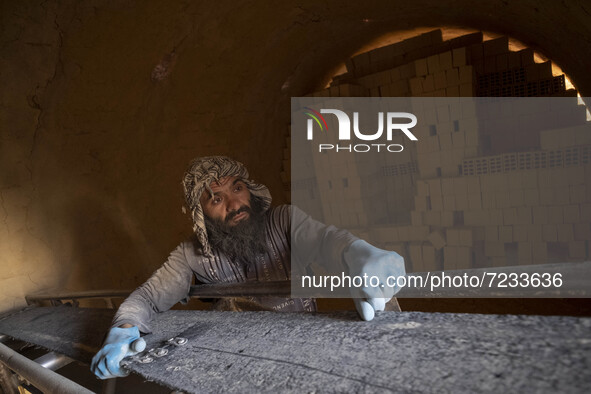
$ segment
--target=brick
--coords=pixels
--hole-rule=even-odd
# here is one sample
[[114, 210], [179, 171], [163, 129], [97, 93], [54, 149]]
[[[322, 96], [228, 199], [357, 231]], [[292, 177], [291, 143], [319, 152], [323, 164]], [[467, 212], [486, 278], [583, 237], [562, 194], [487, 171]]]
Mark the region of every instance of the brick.
[[502, 242], [512, 242], [513, 238], [513, 226], [499, 226], [498, 229], [498, 233], [499, 241]]
[[452, 134], [443, 133], [445, 134], [441, 134], [438, 136], [439, 140], [439, 144], [442, 151], [448, 151], [452, 149], [453, 147]]
[[502, 209], [491, 209], [487, 212], [489, 212], [489, 219], [488, 223], [492, 225], [503, 225], [504, 223], [504, 210]]
[[496, 70], [499, 71], [503, 71], [508, 69], [508, 56], [507, 52], [502, 54], [496, 56]]
[[462, 230], [458, 230], [459, 234], [459, 245], [462, 246], [472, 246], [473, 242], [473, 237], [472, 230], [470, 229], [460, 229]]
[[[485, 226], [481, 225], [480, 226], [476, 226], [472, 228], [472, 236], [473, 242], [474, 244], [484, 242], [485, 240]], [[481, 246], [480, 244], [476, 246]]]
[[548, 222], [552, 224], [559, 224], [564, 223], [563, 207], [561, 206], [552, 206], [548, 207]]
[[467, 194], [468, 192], [466, 178], [462, 177], [457, 177], [459, 178], [452, 178], [452, 183], [453, 193], [457, 195], [460, 194]]
[[444, 270], [455, 270], [457, 266], [457, 258], [458, 260], [457, 251], [457, 247], [453, 246], [445, 246], [444, 249]]
[[573, 241], [568, 243], [569, 257], [571, 259], [582, 260], [586, 258], [586, 247], [585, 242]]
[[457, 132], [452, 133], [452, 141], [454, 148], [463, 148], [466, 146], [465, 133], [461, 131]]
[[492, 193], [488, 193], [484, 192], [486, 193], [482, 193], [482, 205], [483, 209], [490, 209], [497, 208], [496, 203], [495, 195]]
[[415, 70], [415, 74], [418, 76], [424, 76], [428, 74], [429, 72], [428, 70], [427, 59], [417, 59], [419, 60], [415, 60], [414, 64]]
[[432, 195], [430, 196], [431, 204], [431, 209], [435, 211], [443, 211], [443, 200], [441, 195]]
[[434, 74], [440, 71], [441, 70], [439, 62], [439, 57], [437, 56], [438, 55], [428, 56], [427, 61], [429, 74]]
[[439, 55], [439, 62], [440, 70], [447, 70], [452, 68], [453, 61], [452, 60], [452, 53], [453, 52], [449, 51], [448, 52], [444, 52], [440, 54]]
[[499, 240], [499, 226], [485, 226], [485, 241], [490, 242], [498, 242]]
[[547, 253], [547, 244], [543, 242], [533, 242], [532, 245], [532, 259], [534, 264], [542, 264], [546, 263], [548, 258]]
[[482, 205], [482, 197], [480, 193], [470, 193], [466, 196], [468, 196], [468, 208], [471, 210], [479, 210], [483, 208]]
[[412, 244], [410, 245], [409, 246], [409, 250], [410, 258], [413, 264], [413, 267], [416, 271], [418, 267], [420, 272], [420, 268], [422, 265], [422, 245]]
[[447, 87], [447, 82], [446, 75], [445, 71], [439, 71], [435, 73], [434, 74], [434, 84], [435, 90], [444, 89]]
[[423, 216], [423, 220], [424, 224], [431, 226], [441, 226], [441, 216], [440, 212], [436, 211], [426, 211]]
[[479, 44], [474, 44], [467, 47], [467, 55], [469, 55], [469, 57], [472, 63], [479, 62], [483, 57], [484, 56], [483, 51], [483, 44], [481, 43]]
[[446, 71], [446, 82], [448, 87], [450, 86], [459, 85], [460, 82], [458, 70], [457, 68], [452, 68], [447, 70]]
[[393, 68], [388, 71], [384, 71], [384, 73], [388, 73], [389, 75], [389, 77], [392, 82], [397, 81], [402, 79], [401, 71], [401, 67], [395, 67], [397, 68]]
[[534, 64], [535, 60], [534, 59], [534, 53], [533, 49], [529, 48], [527, 48], [517, 52], [520, 54], [521, 66], [524, 67], [531, 64]]
[[414, 64], [410, 63], [400, 66], [400, 73], [401, 79], [406, 79], [411, 78], [416, 76], [415, 71]]
[[508, 36], [503, 36], [498, 38], [486, 41], [483, 42], [483, 53], [484, 57], [495, 56], [503, 53], [507, 53], [509, 51], [508, 46]]
[[441, 214], [441, 225], [444, 227], [452, 227], [454, 224], [454, 219], [453, 212], [451, 211], [442, 211]]
[[513, 241], [516, 242], [523, 242], [528, 241], [528, 236], [527, 232], [528, 228], [528, 225], [518, 224], [517, 224], [513, 226]]
[[428, 237], [427, 236], [428, 241], [432, 244], [435, 249], [438, 250], [442, 249], [447, 243], [445, 238], [441, 231], [436, 231], [431, 233], [430, 233]]
[[574, 229], [574, 237], [576, 241], [591, 240], [591, 224], [589, 223], [576, 223], [573, 225]]
[[532, 261], [532, 244], [529, 242], [519, 242], [518, 245], [518, 261], [519, 265], [526, 265], [531, 263]]
[[424, 245], [423, 244], [422, 249], [423, 271], [436, 271], [439, 269], [436, 265], [435, 249], [432, 246], [428, 245]]
[[532, 222], [532, 209], [528, 207], [518, 207], [517, 210], [517, 223], [520, 224], [531, 224]]
[[424, 224], [423, 216], [423, 212], [417, 211], [411, 211], [411, 222], [413, 226], [419, 226]]
[[484, 243], [485, 249], [485, 256], [492, 257], [505, 257], [504, 243], [500, 242], [486, 242]]
[[548, 224], [546, 225], [542, 225], [542, 240], [548, 242], [556, 242], [558, 241], [557, 230], [557, 225], [552, 224]]
[[429, 226], [411, 226], [409, 229], [409, 239], [412, 241], [425, 241], [429, 233]]
[[508, 192], [509, 196], [510, 206], [517, 207], [524, 206], [525, 204], [524, 190], [512, 190]]
[[557, 227], [557, 237], [559, 242], [567, 242], [574, 241], [574, 236], [573, 225], [571, 224], [558, 224]]
[[569, 205], [563, 207], [564, 223], [576, 223], [580, 221], [580, 214], [579, 205]]
[[530, 206], [534, 207], [539, 205], [540, 204], [539, 199], [539, 193], [537, 189], [526, 189], [524, 190], [523, 191], [524, 203], [526, 206]]
[[503, 267], [507, 266], [506, 259], [503, 255], [502, 257], [486, 257], [486, 267]]
[[481, 187], [480, 178], [477, 176], [464, 176], [465, 181], [467, 186], [467, 192], [470, 193], [476, 193], [480, 194], [481, 192]]
[[422, 180], [418, 180], [416, 181], [416, 185], [417, 195], [420, 196], [429, 196], [429, 186], [428, 182]]
[[460, 97], [460, 95], [459, 86], [448, 86], [445, 90], [446, 97]]
[[452, 178], [444, 178], [442, 179], [441, 180], [441, 190], [443, 195], [446, 196], [454, 196], [455, 192], [453, 180]]
[[441, 180], [439, 179], [434, 179], [430, 180], [426, 180], [429, 185], [429, 192], [431, 196], [436, 195], [440, 196], [442, 195], [442, 191]]
[[464, 66], [466, 63], [466, 49], [467, 48], [463, 47], [461, 48], [457, 48], [452, 50], [452, 65], [453, 67], [457, 67]]
[[414, 77], [416, 78], [411, 78], [409, 81], [410, 91], [412, 95], [416, 96], [420, 95], [423, 91], [423, 79], [420, 77]]
[[517, 224], [517, 209], [515, 208], [505, 208], [502, 210], [503, 214], [503, 224], [508, 225], [512, 225]]
[[466, 65], [468, 66], [463, 66], [459, 67], [459, 74], [458, 72], [459, 79], [459, 83], [462, 84], [472, 84], [474, 81], [474, 71], [472, 66], [470, 65]]
[[540, 225], [528, 225], [527, 228], [527, 240], [531, 242], [538, 242], [542, 241], [542, 226]]
[[554, 190], [549, 188], [545, 188], [543, 189], [539, 189], [539, 201], [541, 205], [548, 206], [555, 205], [554, 192]]
[[581, 221], [586, 222], [591, 222], [591, 203], [580, 204], [581, 214]]
[[542, 224], [546, 224], [550, 223], [549, 221], [548, 212], [548, 208], [546, 207], [533, 207], [532, 210], [532, 215], [533, 223], [538, 225]]
[[508, 60], [508, 68], [511, 69], [517, 68], [521, 67], [521, 63], [520, 54], [517, 52], [510, 52], [507, 54]]
[[461, 84], [459, 88], [460, 96], [461, 97], [470, 97], [474, 96], [474, 85], [470, 83], [471, 84]]
[[455, 246], [460, 245], [460, 235], [459, 230], [451, 229], [447, 229], [446, 232], [446, 240], [448, 245], [452, 245]]
[[433, 74], [428, 74], [430, 75], [426, 75], [422, 82], [423, 83], [423, 87], [422, 88], [425, 93], [434, 91], [435, 89], [434, 78]]
[[456, 269], [468, 269], [472, 267], [472, 251], [471, 253], [472, 248], [468, 247], [458, 247], [457, 250], [457, 262]]
[[468, 208], [468, 199], [467, 194], [458, 194], [455, 196], [455, 200], [456, 210], [467, 210]]

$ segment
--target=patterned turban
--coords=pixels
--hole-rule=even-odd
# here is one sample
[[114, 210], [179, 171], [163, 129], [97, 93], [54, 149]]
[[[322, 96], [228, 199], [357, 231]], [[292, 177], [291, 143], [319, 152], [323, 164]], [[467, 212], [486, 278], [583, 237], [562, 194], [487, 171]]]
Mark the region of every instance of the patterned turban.
[[185, 173], [182, 182], [185, 196], [186, 204], [190, 211], [193, 222], [193, 229], [203, 249], [203, 253], [207, 256], [212, 256], [211, 247], [208, 242], [207, 232], [205, 226], [203, 209], [200, 203], [200, 198], [204, 190], [208, 190], [209, 193], [213, 194], [210, 188], [211, 183], [225, 177], [232, 176], [236, 176], [242, 179], [245, 183], [251, 194], [261, 198], [263, 206], [263, 211], [265, 211], [270, 207], [271, 201], [271, 196], [267, 187], [248, 179], [249, 175], [247, 170], [242, 163], [224, 156], [208, 156], [194, 159]]

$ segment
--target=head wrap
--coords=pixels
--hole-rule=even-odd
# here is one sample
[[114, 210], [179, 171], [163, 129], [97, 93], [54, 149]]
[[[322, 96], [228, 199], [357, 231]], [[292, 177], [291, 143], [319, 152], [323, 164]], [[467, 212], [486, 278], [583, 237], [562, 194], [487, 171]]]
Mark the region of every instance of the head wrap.
[[203, 211], [200, 201], [201, 196], [204, 190], [208, 190], [209, 193], [213, 195], [209, 185], [213, 182], [218, 181], [223, 177], [234, 176], [242, 179], [251, 193], [252, 194], [262, 199], [263, 211], [266, 211], [270, 207], [271, 201], [271, 196], [267, 187], [248, 179], [249, 175], [247, 170], [243, 164], [230, 158], [223, 156], [208, 156], [194, 159], [185, 173], [182, 181], [186, 203], [192, 217], [193, 223], [193, 229], [203, 249], [203, 253], [208, 256], [212, 255], [210, 246], [208, 240]]

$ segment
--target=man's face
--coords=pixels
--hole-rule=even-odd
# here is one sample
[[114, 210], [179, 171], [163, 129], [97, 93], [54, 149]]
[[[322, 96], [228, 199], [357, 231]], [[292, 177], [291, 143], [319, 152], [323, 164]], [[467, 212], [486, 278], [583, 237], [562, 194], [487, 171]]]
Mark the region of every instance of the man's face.
[[201, 196], [200, 201], [205, 215], [212, 219], [220, 220], [230, 226], [234, 226], [240, 222], [250, 217], [250, 192], [244, 182], [238, 177], [232, 176], [221, 178], [217, 181], [212, 182], [209, 186], [213, 192], [213, 197], [206, 188]]

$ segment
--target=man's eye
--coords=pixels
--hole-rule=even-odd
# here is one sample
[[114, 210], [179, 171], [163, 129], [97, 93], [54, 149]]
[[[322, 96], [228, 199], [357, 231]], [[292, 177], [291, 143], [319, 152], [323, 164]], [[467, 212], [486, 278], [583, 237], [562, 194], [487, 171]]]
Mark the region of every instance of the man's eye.
[[221, 198], [219, 197], [214, 197], [212, 201], [212, 205], [213, 204], [215, 205], [220, 203], [221, 202]]
[[238, 185], [235, 187], [235, 191], [240, 191], [244, 188], [243, 187], [242, 185]]

